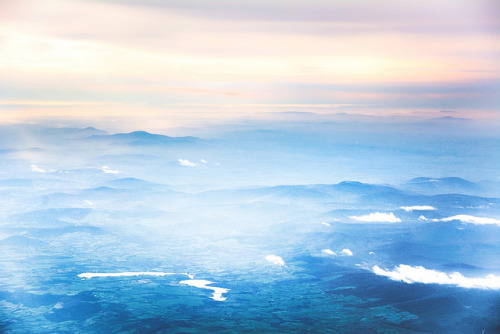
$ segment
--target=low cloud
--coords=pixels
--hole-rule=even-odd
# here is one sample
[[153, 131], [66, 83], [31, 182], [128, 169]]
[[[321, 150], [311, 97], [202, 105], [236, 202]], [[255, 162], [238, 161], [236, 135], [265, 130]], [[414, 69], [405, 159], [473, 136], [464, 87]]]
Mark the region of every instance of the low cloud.
[[500, 276], [498, 276], [491, 274], [484, 277], [474, 278], [465, 277], [459, 272], [450, 273], [450, 274], [429, 269], [419, 266], [412, 267], [407, 265], [401, 264], [392, 271], [382, 269], [377, 266], [373, 266], [373, 272], [377, 275], [387, 277], [395, 281], [401, 281], [409, 284], [416, 283], [453, 285], [465, 288], [492, 289], [499, 290], [500, 288]]
[[285, 263], [282, 257], [274, 255], [269, 255], [265, 257], [265, 260], [275, 265], [281, 266], [285, 266]]
[[46, 173], [47, 171], [41, 168], [34, 164], [33, 164], [30, 166], [32, 171], [34, 172], [41, 173]]
[[437, 210], [433, 207], [431, 206], [427, 206], [423, 205], [425, 206], [401, 206], [400, 208], [406, 211], [406, 212], [417, 211], [426, 211]]
[[456, 220], [460, 221], [464, 223], [468, 223], [478, 225], [486, 225], [491, 224], [500, 226], [500, 220], [491, 218], [483, 217], [479, 217], [468, 215], [457, 215], [450, 217], [437, 220], [439, 221], [447, 222], [451, 221]]
[[349, 216], [351, 219], [364, 222], [387, 222], [392, 223], [401, 222], [401, 219], [397, 218], [392, 212], [388, 213], [384, 213], [376, 212], [368, 215], [358, 216]]
[[180, 275], [187, 275], [191, 280], [194, 276], [190, 274], [184, 273], [161, 272], [119, 272], [115, 273], [83, 273], [76, 275], [81, 278], [85, 278], [89, 279], [97, 277], [121, 277], [142, 276], [157, 276]]
[[108, 174], [117, 174], [120, 172], [117, 170], [113, 170], [111, 169], [107, 166], [102, 166], [100, 169], [103, 173]]
[[351, 250], [347, 249], [343, 249], [342, 251], [342, 255], [343, 254], [347, 256], [353, 256], [353, 252]]
[[197, 164], [186, 159], [178, 159], [179, 165], [189, 167], [193, 167], [197, 166]]
[[323, 250], [322, 251], [323, 254], [334, 255], [338, 255], [330, 249], [325, 249]]
[[325, 226], [326, 226], [330, 227], [331, 225], [330, 224], [326, 222], [322, 222], [321, 224]]
[[221, 296], [231, 290], [229, 289], [216, 287], [208, 286], [208, 285], [213, 283], [213, 282], [205, 280], [184, 280], [179, 282], [181, 283], [179, 284], [184, 284], [195, 287], [205, 289], [213, 290], [213, 293], [211, 298], [216, 301], [223, 301], [227, 299], [228, 298]]

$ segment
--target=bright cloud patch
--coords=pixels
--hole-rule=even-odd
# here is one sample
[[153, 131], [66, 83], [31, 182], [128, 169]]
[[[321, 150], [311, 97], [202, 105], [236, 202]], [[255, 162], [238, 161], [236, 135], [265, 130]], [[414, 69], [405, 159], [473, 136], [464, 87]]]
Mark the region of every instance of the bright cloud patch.
[[384, 276], [396, 281], [401, 281], [409, 284], [413, 283], [436, 284], [453, 285], [465, 288], [491, 289], [500, 290], [500, 276], [498, 276], [491, 274], [481, 278], [474, 278], [464, 277], [461, 273], [457, 272], [449, 274], [429, 269], [419, 266], [414, 267], [401, 264], [392, 271], [382, 269], [377, 266], [373, 266], [373, 272], [377, 275]]
[[198, 287], [196, 288], [208, 289], [213, 290], [213, 294], [211, 298], [217, 301], [223, 301], [227, 299], [227, 298], [221, 295], [227, 293], [230, 289], [215, 287], [208, 286], [208, 284], [214, 283], [206, 280], [184, 280], [179, 283], [181, 284], [185, 284], [191, 286]]
[[265, 260], [275, 265], [284, 266], [285, 266], [285, 263], [282, 257], [274, 255], [269, 255], [265, 257]]
[[330, 224], [326, 222], [322, 222], [321, 224], [325, 226], [326, 226], [330, 227], [331, 225]]
[[38, 167], [37, 165], [33, 164], [30, 166], [32, 171], [34, 172], [41, 173], [46, 173], [46, 170], [43, 169]]
[[185, 273], [179, 273], [159, 272], [122, 272], [118, 273], [82, 273], [76, 276], [83, 278], [88, 278], [88, 279], [96, 277], [120, 277], [141, 276], [156, 276], [179, 275], [185, 275], [192, 279], [195, 276]]
[[195, 167], [197, 164], [186, 159], [178, 159], [179, 165], [189, 167]]
[[100, 168], [103, 173], [108, 174], [117, 174], [120, 172], [117, 170], [113, 170], [111, 169], [107, 166], [103, 166]]
[[353, 252], [351, 250], [347, 249], [343, 249], [342, 251], [342, 255], [343, 254], [347, 256], [353, 256]]
[[387, 222], [392, 223], [401, 222], [401, 219], [397, 218], [392, 212], [388, 213], [384, 213], [376, 212], [368, 215], [358, 216], [349, 216], [351, 219], [364, 222]]
[[494, 224], [500, 226], [500, 220], [491, 218], [483, 217], [477, 217], [469, 215], [456, 215], [454, 216], [442, 219], [439, 221], [447, 222], [455, 220], [458, 220], [464, 223], [468, 223], [478, 225]]
[[322, 253], [330, 255], [338, 255], [330, 249], [325, 249], [321, 251], [323, 252]]
[[406, 212], [417, 211], [427, 211], [436, 210], [434, 207], [430, 206], [401, 206], [400, 208], [406, 211]]

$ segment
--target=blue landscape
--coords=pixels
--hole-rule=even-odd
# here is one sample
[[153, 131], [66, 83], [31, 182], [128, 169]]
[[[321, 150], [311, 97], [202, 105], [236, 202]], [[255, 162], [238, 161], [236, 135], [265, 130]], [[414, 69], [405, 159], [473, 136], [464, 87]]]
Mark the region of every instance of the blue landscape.
[[[341, 121], [318, 125], [312, 133], [300, 124], [267, 123], [266, 130], [235, 125], [215, 137], [173, 137], [141, 131], [113, 134], [91, 127], [52, 127], [40, 124], [2, 125], [1, 216], [1, 329], [7, 333], [59, 333], [92, 332], [142, 333], [199, 332], [463, 333], [494, 333], [500, 331], [500, 226], [499, 159], [490, 152], [499, 148], [499, 137], [468, 124], [466, 137], [450, 119], [446, 123], [435, 128], [420, 123], [380, 124], [395, 131], [374, 130], [371, 123]], [[426, 129], [418, 135], [395, 132], [400, 127]], [[443, 133], [440, 126], [456, 130]]]
[[219, 333], [500, 334], [500, 63], [500, 2], [496, 0], [265, 0], [0, 0], [0, 334], [122, 333]]

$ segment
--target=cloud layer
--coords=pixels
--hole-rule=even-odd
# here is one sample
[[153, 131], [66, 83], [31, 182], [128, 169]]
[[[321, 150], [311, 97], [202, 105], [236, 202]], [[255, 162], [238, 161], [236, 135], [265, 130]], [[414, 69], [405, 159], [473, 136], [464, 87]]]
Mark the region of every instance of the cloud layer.
[[208, 106], [215, 104], [244, 106], [234, 110], [242, 113], [245, 106], [252, 106], [253, 112], [266, 106], [293, 104], [304, 111], [320, 110], [334, 101], [339, 105], [378, 107], [381, 114], [388, 108], [451, 108], [469, 106], [495, 109], [498, 104], [498, 43], [499, 33], [498, 5], [488, 0], [454, 2], [425, 0], [396, 3], [386, 0], [369, 3], [365, 1], [316, 1], [312, 2], [258, 1], [121, 1], [3, 0], [0, 5], [0, 66], [4, 69], [0, 79], [6, 111], [0, 115], [6, 118], [24, 115], [103, 115], [148, 117], [169, 114], [171, 120], [192, 117], [187, 108], [172, 108], [187, 103], [196, 103], [198, 109], [217, 117], [227, 117], [229, 113], [218, 113]]

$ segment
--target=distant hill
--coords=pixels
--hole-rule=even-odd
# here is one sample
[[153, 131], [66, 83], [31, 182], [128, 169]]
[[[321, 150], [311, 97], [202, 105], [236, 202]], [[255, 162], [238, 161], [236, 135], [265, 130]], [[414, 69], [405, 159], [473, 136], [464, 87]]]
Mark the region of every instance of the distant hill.
[[429, 121], [464, 121], [471, 121], [471, 119], [465, 118], [459, 118], [451, 116], [445, 116], [441, 117], [429, 119]]
[[410, 180], [402, 186], [404, 189], [421, 192], [429, 194], [448, 193], [460, 193], [464, 194], [473, 193], [477, 191], [481, 190], [481, 186], [477, 184], [461, 178], [457, 177], [436, 178], [422, 177], [418, 177]]
[[93, 135], [86, 138], [88, 140], [96, 141], [105, 142], [112, 144], [144, 145], [155, 145], [176, 144], [180, 144], [195, 143], [201, 141], [199, 138], [189, 136], [185, 137], [171, 137], [163, 135], [155, 134], [150, 133], [145, 131], [135, 131], [128, 133], [120, 133], [109, 135]]
[[106, 186], [119, 189], [157, 189], [166, 188], [165, 186], [160, 184], [146, 181], [141, 179], [135, 178], [129, 177], [131, 178], [122, 178], [109, 181], [105, 183], [105, 187]]
[[8, 179], [4, 180], [0, 180], [0, 187], [16, 188], [23, 187], [33, 187], [33, 181], [30, 179]]

